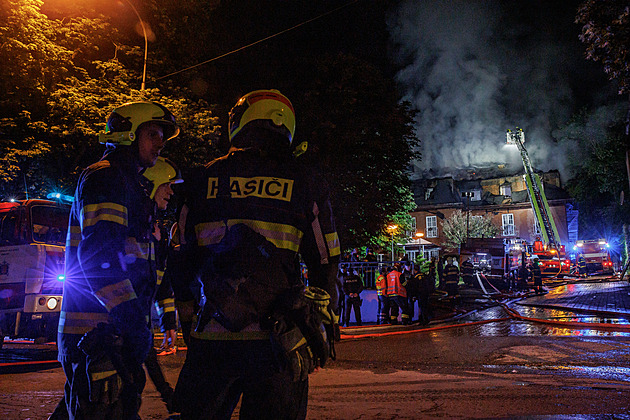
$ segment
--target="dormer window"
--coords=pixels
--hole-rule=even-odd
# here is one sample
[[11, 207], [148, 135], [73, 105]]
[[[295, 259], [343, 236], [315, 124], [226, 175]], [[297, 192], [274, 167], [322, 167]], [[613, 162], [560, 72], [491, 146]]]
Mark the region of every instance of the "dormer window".
[[430, 197], [434, 189], [433, 187], [427, 187], [425, 191], [425, 201], [431, 200], [430, 199]]
[[500, 194], [506, 197], [511, 197], [512, 193], [511, 186], [509, 183], [506, 183], [500, 186]]
[[466, 191], [461, 193], [462, 198], [467, 199], [471, 201], [480, 201], [481, 199], [481, 190], [469, 190], [471, 191]]

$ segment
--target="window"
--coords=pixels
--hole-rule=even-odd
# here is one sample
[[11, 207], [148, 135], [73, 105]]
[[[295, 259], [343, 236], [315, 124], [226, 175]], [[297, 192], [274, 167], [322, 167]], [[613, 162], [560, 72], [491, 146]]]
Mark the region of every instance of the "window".
[[425, 201], [427, 201], [429, 200], [434, 189], [435, 188], [429, 187], [425, 190]]
[[465, 200], [474, 201], [480, 201], [481, 199], [481, 191], [479, 190], [472, 190], [468, 191], [465, 191], [461, 193], [461, 197]]
[[513, 236], [515, 235], [515, 231], [514, 220], [513, 214], [509, 213], [507, 214], [503, 214], [502, 216], [503, 236]]
[[426, 219], [426, 237], [431, 238], [437, 238], [438, 236], [437, 221], [437, 216], [427, 216]]
[[500, 194], [507, 197], [511, 197], [511, 185], [507, 184], [500, 186]]

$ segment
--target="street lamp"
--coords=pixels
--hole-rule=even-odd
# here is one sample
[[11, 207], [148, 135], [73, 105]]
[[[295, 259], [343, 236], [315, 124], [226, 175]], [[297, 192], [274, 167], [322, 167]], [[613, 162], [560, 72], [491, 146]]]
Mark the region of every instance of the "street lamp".
[[142, 18], [137, 10], [133, 4], [128, 0], [124, 0], [132, 9], [138, 18], [143, 32], [144, 40], [144, 60], [142, 80], [141, 87], [141, 91], [145, 90], [146, 70], [147, 65], [148, 47], [148, 39], [144, 22]]
[[397, 225], [393, 224], [387, 226], [387, 230], [390, 232], [391, 236], [391, 260], [393, 263], [394, 259], [394, 234], [398, 227]]

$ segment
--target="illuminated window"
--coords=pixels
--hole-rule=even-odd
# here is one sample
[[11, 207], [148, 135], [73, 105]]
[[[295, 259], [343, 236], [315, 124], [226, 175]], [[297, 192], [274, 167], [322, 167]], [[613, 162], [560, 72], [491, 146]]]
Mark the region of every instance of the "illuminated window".
[[426, 237], [431, 238], [437, 238], [438, 236], [437, 220], [437, 216], [427, 216], [426, 219]]

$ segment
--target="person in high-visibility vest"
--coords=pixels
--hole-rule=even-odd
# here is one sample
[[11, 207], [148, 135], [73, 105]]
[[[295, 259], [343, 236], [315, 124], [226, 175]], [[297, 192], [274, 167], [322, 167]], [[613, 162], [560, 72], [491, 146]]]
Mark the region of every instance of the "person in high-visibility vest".
[[387, 272], [385, 268], [382, 271], [378, 273], [375, 283], [376, 288], [377, 292], [378, 304], [377, 321], [377, 325], [389, 323], [388, 316], [389, 305], [388, 298], [386, 291], [387, 287], [387, 278], [386, 276]]
[[[407, 307], [407, 293], [405, 288], [402, 284], [404, 280], [401, 272], [398, 267], [394, 267], [387, 275], [387, 287], [386, 292], [389, 302], [396, 304], [402, 313], [402, 323], [406, 325], [410, 323]], [[390, 313], [390, 320], [392, 324], [398, 324], [398, 310], [394, 313]]]

